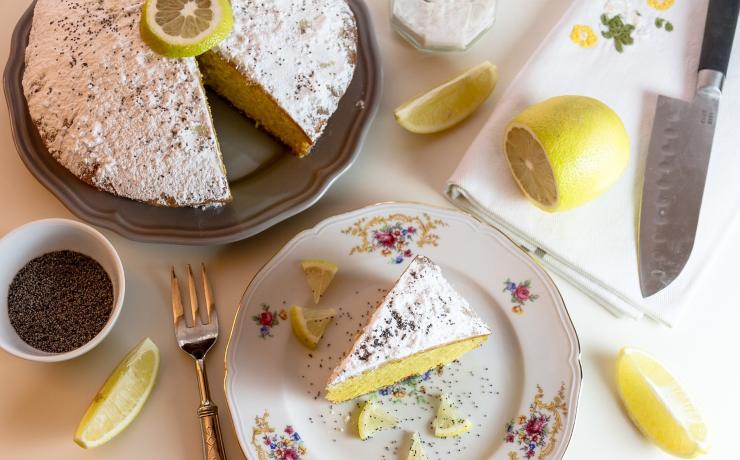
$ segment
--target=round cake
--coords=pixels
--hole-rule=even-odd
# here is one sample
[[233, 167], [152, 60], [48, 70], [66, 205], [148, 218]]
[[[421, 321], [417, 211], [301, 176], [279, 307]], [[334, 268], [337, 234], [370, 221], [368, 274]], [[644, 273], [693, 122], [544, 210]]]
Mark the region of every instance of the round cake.
[[172, 207], [221, 205], [232, 200], [201, 76], [202, 69], [206, 82], [301, 157], [311, 150], [353, 77], [356, 54], [356, 27], [353, 14], [344, 0], [232, 0], [235, 23], [231, 36], [206, 54], [196, 58], [170, 59], [155, 54], [140, 38], [142, 0], [37, 0], [26, 56], [23, 87], [31, 116], [50, 154], [81, 180], [108, 193], [152, 204]]

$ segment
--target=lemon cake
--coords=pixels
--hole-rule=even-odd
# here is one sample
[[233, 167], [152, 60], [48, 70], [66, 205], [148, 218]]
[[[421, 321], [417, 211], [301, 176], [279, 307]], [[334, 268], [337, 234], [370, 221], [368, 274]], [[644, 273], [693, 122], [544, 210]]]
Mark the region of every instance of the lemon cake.
[[31, 117], [50, 154], [74, 175], [100, 190], [146, 203], [172, 207], [203, 207], [226, 204], [232, 199], [201, 75], [205, 74], [205, 82], [301, 156], [308, 153], [324, 129], [351, 80], [356, 60], [356, 27], [353, 14], [344, 0], [272, 0], [268, 2], [232, 0], [235, 23], [231, 36], [201, 58], [165, 59], [150, 49], [141, 38], [140, 27], [143, 0], [37, 0], [26, 53], [23, 87]]
[[235, 25], [232, 34], [211, 50], [198, 57], [206, 84], [255, 121], [261, 127], [285, 143], [299, 157], [308, 154], [322, 132], [350, 83], [354, 73], [357, 49], [357, 31], [354, 15], [344, 0], [273, 0], [269, 1], [231, 0]]
[[168, 59], [155, 54], [140, 38], [141, 1], [111, 0], [99, 1], [59, 0], [38, 0], [26, 51], [23, 87], [31, 116], [50, 154], [77, 177], [97, 188], [117, 195], [152, 204], [172, 207], [217, 205], [230, 201], [231, 196], [206, 98], [195, 59]]
[[345, 401], [401, 381], [406, 378], [450, 362], [483, 344], [491, 333], [489, 327], [478, 317], [469, 304], [443, 276], [439, 267], [426, 257], [417, 256], [401, 276], [396, 284], [380, 303], [347, 355], [334, 370], [327, 383], [326, 398], [333, 402]]

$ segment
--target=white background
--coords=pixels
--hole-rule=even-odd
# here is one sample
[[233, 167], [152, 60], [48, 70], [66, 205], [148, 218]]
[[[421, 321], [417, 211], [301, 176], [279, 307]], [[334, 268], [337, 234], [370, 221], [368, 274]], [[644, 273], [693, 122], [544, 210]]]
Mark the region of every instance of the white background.
[[[251, 277], [291, 236], [329, 216], [380, 201], [407, 200], [446, 205], [440, 191], [500, 94], [567, 7], [570, 0], [501, 0], [495, 28], [465, 54], [423, 55], [390, 33], [386, 0], [370, 0], [386, 76], [381, 108], [357, 163], [314, 208], [249, 240], [227, 246], [189, 247], [136, 243], [104, 230], [119, 251], [127, 273], [127, 295], [123, 311], [115, 329], [99, 347], [81, 358], [62, 364], [31, 364], [0, 351], [0, 459], [200, 459], [200, 429], [196, 418], [197, 394], [191, 361], [174, 344], [170, 322], [168, 269], [173, 264], [205, 262], [210, 268], [224, 336], [210, 356], [209, 373], [216, 402], [221, 407], [227, 453], [231, 459], [243, 458], [234, 436], [223, 395], [223, 349], [239, 297]], [[740, 301], [735, 290], [739, 279], [740, 232], [738, 228], [720, 263], [711, 266], [703, 288], [705, 294], [676, 329], [668, 329], [648, 321], [618, 320], [579, 292], [556, 278], [579, 334], [583, 352], [584, 381], [574, 436], [566, 460], [670, 458], [645, 440], [630, 423], [618, 403], [614, 381], [614, 360], [622, 345], [638, 346], [656, 355], [678, 376], [704, 413], [711, 429], [713, 449], [707, 458], [725, 460], [740, 458], [737, 447], [740, 379]], [[159, 381], [140, 417], [121, 436], [97, 450], [84, 452], [72, 442], [72, 434], [91, 397], [124, 353], [146, 335], [158, 344], [162, 354]], [[501, 79], [493, 98], [465, 124], [441, 135], [419, 136], [406, 133], [393, 122], [392, 109], [411, 96], [441, 82], [486, 58], [498, 65]], [[0, 196], [3, 202], [0, 235], [27, 221], [49, 217], [71, 217], [70, 213], [26, 171], [13, 146], [5, 103], [0, 108]], [[25, 0], [3, 0], [0, 5], [0, 62], [6, 62], [13, 27], [29, 3]]]

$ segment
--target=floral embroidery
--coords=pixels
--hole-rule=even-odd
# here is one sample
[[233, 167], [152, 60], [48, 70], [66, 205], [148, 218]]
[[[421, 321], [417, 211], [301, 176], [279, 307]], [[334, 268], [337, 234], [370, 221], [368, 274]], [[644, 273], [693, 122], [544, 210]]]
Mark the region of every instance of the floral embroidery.
[[647, 4], [652, 8], [659, 11], [664, 11], [669, 9], [675, 4], [675, 0], [647, 0]]
[[534, 302], [539, 298], [539, 294], [533, 294], [530, 289], [531, 283], [530, 279], [519, 283], [516, 283], [507, 278], [507, 279], [504, 283], [504, 288], [502, 292], [509, 292], [511, 296], [511, 302], [515, 305], [511, 308], [513, 312], [519, 314], [523, 314], [523, 307], [526, 302]]
[[570, 36], [571, 41], [576, 44], [584, 48], [590, 48], [594, 46], [597, 42], [597, 36], [594, 31], [590, 26], [578, 24], [573, 26]]
[[266, 410], [262, 417], [256, 415], [253, 430], [252, 443], [257, 452], [259, 460], [301, 460], [307, 454], [307, 450], [301, 437], [294, 429], [291, 425], [287, 425], [281, 433], [277, 433], [269, 424], [269, 414]]
[[539, 460], [544, 460], [554, 449], [557, 441], [556, 436], [562, 428], [563, 423], [562, 418], [568, 414], [567, 405], [565, 401], [565, 384], [563, 383], [554, 399], [548, 403], [543, 402], [544, 390], [538, 385], [534, 400], [529, 408], [529, 413], [511, 420], [506, 426], [505, 442], [517, 445], [518, 451], [511, 451], [507, 454], [510, 460], [530, 459], [535, 457]]
[[396, 384], [388, 386], [377, 391], [377, 395], [381, 397], [391, 397], [393, 402], [397, 402], [406, 397], [411, 397], [417, 403], [427, 405], [431, 403], [431, 396], [427, 393], [427, 389], [425, 383], [429, 381], [433, 374], [442, 375], [443, 371], [443, 366], [439, 366], [435, 369], [432, 369], [420, 375], [410, 377]]
[[257, 315], [252, 316], [253, 321], [261, 328], [259, 329], [261, 338], [273, 337], [272, 332], [272, 328], [278, 325], [280, 321], [279, 318], [285, 320], [287, 319], [287, 313], [284, 309], [279, 312], [273, 311], [270, 310], [271, 306], [263, 302], [261, 305], [262, 311]]
[[343, 234], [359, 237], [362, 242], [351, 249], [350, 254], [379, 252], [383, 256], [388, 258], [390, 264], [400, 264], [406, 259], [414, 256], [411, 246], [414, 242], [417, 248], [421, 248], [427, 245], [438, 246], [439, 236], [431, 231], [448, 224], [439, 219], [432, 219], [426, 212], [421, 216], [410, 216], [398, 213], [385, 216], [376, 216], [371, 219], [361, 218], [351, 226], [342, 230]]
[[[600, 17], [591, 24], [577, 24], [573, 26], [570, 35], [570, 40], [575, 44], [584, 48], [589, 48], [595, 46], [598, 40], [594, 29], [598, 28], [602, 37], [613, 44], [615, 50], [620, 53], [624, 52], [625, 48], [632, 45], [640, 38], [644, 38], [650, 35], [653, 30], [658, 29], [670, 32], [674, 31], [674, 25], [669, 20], [651, 14], [651, 10], [637, 6], [637, 0], [607, 0], [604, 4]], [[648, 6], [655, 10], [664, 11], [670, 8], [675, 4], [675, 0], [647, 0]]]
[[601, 23], [606, 29], [601, 31], [602, 36], [608, 40], [613, 40], [616, 51], [622, 53], [625, 46], [632, 45], [634, 41], [633, 33], [636, 29], [635, 24], [625, 23], [621, 15], [618, 14], [610, 17], [606, 14], [601, 14]]

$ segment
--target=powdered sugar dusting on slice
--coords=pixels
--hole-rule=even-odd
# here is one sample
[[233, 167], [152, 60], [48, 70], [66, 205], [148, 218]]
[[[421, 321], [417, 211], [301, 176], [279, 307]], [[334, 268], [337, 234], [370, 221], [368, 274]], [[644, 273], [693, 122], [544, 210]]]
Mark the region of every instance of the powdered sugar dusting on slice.
[[231, 198], [197, 65], [194, 59], [166, 59], [154, 53], [142, 41], [139, 30], [142, 2], [121, 0], [90, 1], [76, 0], [39, 0], [35, 8], [32, 29], [26, 53], [26, 69], [22, 83], [31, 115], [50, 153], [72, 173], [94, 186], [114, 194], [154, 204], [170, 206], [197, 206], [219, 204]]
[[260, 84], [295, 121], [312, 141], [316, 141], [349, 85], [354, 72], [357, 49], [357, 36], [354, 15], [344, 0], [273, 0], [269, 1], [231, 0], [235, 22], [233, 33], [213, 50], [231, 63], [248, 78]]
[[378, 367], [386, 362], [399, 360], [425, 350], [458, 341], [490, 334], [490, 329], [477, 315], [468, 303], [443, 276], [439, 267], [426, 257], [417, 256], [379, 306], [349, 353], [335, 370], [329, 380], [329, 387], [349, 378]]

